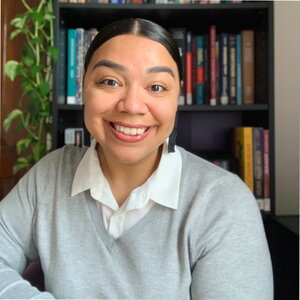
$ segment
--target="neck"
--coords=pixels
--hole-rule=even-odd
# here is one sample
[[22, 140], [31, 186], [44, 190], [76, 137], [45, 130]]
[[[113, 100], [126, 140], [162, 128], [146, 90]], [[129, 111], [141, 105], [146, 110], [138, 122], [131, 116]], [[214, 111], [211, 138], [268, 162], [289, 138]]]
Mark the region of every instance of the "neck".
[[108, 181], [113, 194], [117, 202], [120, 206], [125, 202], [132, 190], [133, 190], [147, 181], [147, 180], [153, 173], [158, 167], [162, 151], [162, 146], [158, 148], [156, 152], [151, 154], [144, 159], [138, 162], [131, 164], [125, 164], [117, 162], [111, 159], [109, 155], [106, 155], [100, 145], [98, 143], [97, 148], [98, 156], [100, 163], [102, 171], [104, 175]]

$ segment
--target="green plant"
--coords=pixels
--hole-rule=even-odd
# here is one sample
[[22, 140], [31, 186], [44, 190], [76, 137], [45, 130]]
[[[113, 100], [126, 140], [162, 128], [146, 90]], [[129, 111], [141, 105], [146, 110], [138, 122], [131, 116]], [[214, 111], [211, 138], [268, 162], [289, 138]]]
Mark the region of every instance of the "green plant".
[[50, 147], [47, 144], [47, 140], [50, 135], [51, 125], [51, 86], [52, 66], [57, 57], [57, 49], [54, 45], [53, 22], [55, 17], [53, 11], [53, 4], [52, 0], [40, 0], [38, 7], [30, 7], [25, 0], [21, 0], [25, 8], [25, 12], [16, 16], [12, 19], [11, 24], [14, 28], [10, 37], [12, 39], [19, 35], [23, 35], [25, 38], [20, 61], [11, 60], [6, 63], [4, 67], [5, 74], [13, 81], [19, 75], [21, 79], [22, 96], [19, 103], [26, 101], [27, 108], [26, 112], [19, 109], [12, 110], [5, 119], [3, 123], [3, 130], [7, 132], [11, 125], [13, 120], [18, 119], [17, 127], [25, 131], [25, 138], [20, 139], [16, 145], [17, 154], [19, 156], [13, 167], [13, 172], [15, 173], [24, 168], [30, 167], [42, 157], [46, 154]]

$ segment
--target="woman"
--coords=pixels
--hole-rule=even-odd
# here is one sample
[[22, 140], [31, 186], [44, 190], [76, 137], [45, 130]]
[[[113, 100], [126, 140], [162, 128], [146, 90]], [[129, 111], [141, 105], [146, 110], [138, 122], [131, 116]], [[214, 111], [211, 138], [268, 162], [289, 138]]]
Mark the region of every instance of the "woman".
[[[84, 116], [86, 127], [94, 139], [90, 148], [82, 149], [68, 146], [50, 153], [28, 172], [0, 205], [0, 294], [2, 298], [18, 297], [53, 298], [192, 299], [272, 299], [272, 273], [269, 253], [259, 211], [251, 193], [238, 177], [209, 163], [174, 145], [171, 132], [174, 126], [182, 74], [179, 50], [167, 31], [152, 22], [140, 19], [125, 19], [109, 25], [102, 29], [91, 45], [86, 57], [84, 83]], [[28, 261], [40, 259], [44, 272], [46, 292], [40, 292], [24, 281], [18, 273], [22, 273]]]

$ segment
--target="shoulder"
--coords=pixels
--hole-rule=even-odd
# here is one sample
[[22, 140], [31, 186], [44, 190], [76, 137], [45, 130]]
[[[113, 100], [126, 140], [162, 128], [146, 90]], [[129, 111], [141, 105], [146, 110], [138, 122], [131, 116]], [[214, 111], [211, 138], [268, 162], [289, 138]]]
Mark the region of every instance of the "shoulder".
[[50, 152], [35, 164], [28, 172], [24, 177], [44, 185], [43, 183], [50, 185], [56, 181], [64, 182], [72, 180], [79, 163], [87, 149], [86, 147], [82, 148], [69, 145], [63, 147]]
[[215, 212], [220, 211], [226, 214], [226, 210], [230, 214], [245, 211], [251, 207], [251, 209], [257, 210], [257, 205], [253, 194], [239, 176], [228, 171], [179, 147], [182, 158], [182, 169], [181, 186], [182, 194], [186, 196], [185, 198], [190, 200], [192, 202], [191, 206], [197, 206], [196, 210], [205, 208]]

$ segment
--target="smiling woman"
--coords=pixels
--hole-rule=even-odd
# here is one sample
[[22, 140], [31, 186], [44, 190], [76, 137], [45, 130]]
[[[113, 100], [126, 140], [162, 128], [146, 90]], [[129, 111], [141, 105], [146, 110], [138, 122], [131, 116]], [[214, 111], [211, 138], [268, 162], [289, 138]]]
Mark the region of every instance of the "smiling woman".
[[[168, 32], [155, 23], [140, 19], [125, 19], [108, 25], [100, 30], [86, 54], [83, 96], [84, 100], [84, 120], [87, 128], [94, 139], [89, 149], [66, 146], [49, 154], [32, 169], [0, 204], [0, 297], [125, 299], [267, 299], [273, 299], [272, 272], [270, 258], [260, 214], [254, 197], [242, 181], [236, 176], [172, 144], [172, 134], [175, 120], [182, 77], [181, 63], [178, 48]], [[28, 260], [35, 260], [39, 258], [44, 272], [46, 292], [39, 291], [20, 278], [18, 272], [22, 272]]]

